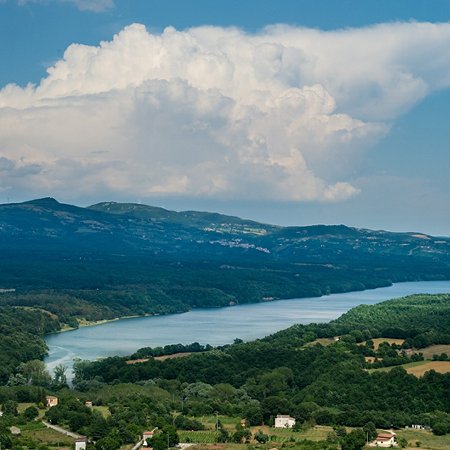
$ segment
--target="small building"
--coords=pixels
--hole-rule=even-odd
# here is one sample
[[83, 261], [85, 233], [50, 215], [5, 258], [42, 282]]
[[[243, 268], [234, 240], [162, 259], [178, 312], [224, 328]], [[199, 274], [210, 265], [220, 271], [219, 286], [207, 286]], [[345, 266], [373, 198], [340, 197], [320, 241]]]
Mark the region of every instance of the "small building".
[[11, 426], [10, 429], [10, 431], [12, 435], [16, 435], [16, 436], [21, 434], [21, 432], [20, 428], [19, 428], [15, 426]]
[[46, 396], [46, 405], [48, 408], [59, 405], [58, 404], [58, 397], [52, 396]]
[[87, 444], [87, 438], [85, 437], [80, 437], [75, 440], [75, 450], [86, 450]]
[[242, 420], [241, 418], [240, 425], [243, 427], [241, 428], [246, 428], [247, 426], [247, 422], [245, 418], [243, 418]]
[[395, 446], [397, 446], [396, 434], [391, 432], [382, 432], [377, 435], [376, 439], [369, 444], [370, 446], [375, 447], [382, 447], [387, 448]]
[[92, 401], [85, 401], [85, 403], [84, 403], [86, 407], [91, 408], [93, 408], [93, 404]]
[[147, 440], [153, 438], [154, 432], [155, 431], [144, 431], [142, 437], [142, 445], [150, 449], [151, 447], [148, 445]]
[[292, 417], [288, 415], [278, 415], [275, 419], [275, 428], [291, 428], [295, 425], [296, 421], [295, 418]]

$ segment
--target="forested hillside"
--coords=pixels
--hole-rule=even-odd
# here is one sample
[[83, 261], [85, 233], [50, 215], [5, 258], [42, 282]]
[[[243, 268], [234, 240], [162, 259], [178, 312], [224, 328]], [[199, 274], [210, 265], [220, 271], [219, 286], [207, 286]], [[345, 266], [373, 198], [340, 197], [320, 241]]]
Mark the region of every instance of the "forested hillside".
[[218, 214], [189, 211], [178, 212], [142, 205], [107, 202], [84, 208], [59, 203], [53, 199], [47, 198], [16, 204], [0, 205], [0, 289], [14, 289], [0, 294], [0, 305], [24, 306], [41, 308], [58, 315], [60, 321], [73, 326], [78, 319], [97, 320], [133, 314], [160, 314], [186, 311], [194, 307], [226, 306], [231, 304], [266, 301], [273, 299], [312, 296], [385, 286], [400, 281], [450, 279], [450, 240], [412, 232], [398, 233], [351, 228], [343, 226], [278, 227]]

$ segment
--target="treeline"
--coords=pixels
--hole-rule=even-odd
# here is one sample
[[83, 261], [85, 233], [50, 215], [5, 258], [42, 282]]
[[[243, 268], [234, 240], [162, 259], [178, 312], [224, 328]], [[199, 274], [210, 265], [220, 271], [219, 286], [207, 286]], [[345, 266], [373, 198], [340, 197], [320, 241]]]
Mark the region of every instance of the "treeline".
[[131, 360], [150, 357], [156, 357], [168, 355], [173, 355], [179, 353], [196, 353], [208, 351], [214, 349], [210, 344], [202, 345], [197, 342], [185, 345], [183, 344], [171, 344], [161, 347], [145, 347], [140, 349], [129, 357]]
[[[75, 366], [75, 385], [78, 389], [92, 391], [106, 384], [129, 383], [155, 384], [176, 394], [182, 399], [184, 411], [193, 415], [210, 414], [215, 411], [231, 415], [241, 414], [253, 423], [271, 422], [276, 414], [289, 413], [302, 422], [312, 420], [316, 423], [330, 425], [362, 426], [371, 421], [380, 428], [397, 427], [419, 423], [432, 426], [437, 423], [447, 422], [450, 412], [450, 399], [447, 394], [450, 381], [450, 374], [442, 374], [431, 371], [421, 378], [408, 374], [401, 366], [388, 372], [367, 373], [363, 345], [357, 343], [363, 340], [379, 337], [388, 328], [401, 330], [412, 339], [426, 328], [431, 332], [444, 333], [448, 330], [445, 319], [450, 303], [450, 295], [427, 296], [420, 295], [390, 301], [360, 309], [328, 324], [298, 325], [263, 339], [248, 343], [240, 342], [187, 357], [158, 361], [151, 358], [148, 362], [131, 365], [126, 363], [127, 358], [115, 357], [96, 362], [79, 361]], [[317, 338], [339, 336], [339, 340], [328, 346], [313, 343]], [[151, 356], [145, 352], [136, 354]]]

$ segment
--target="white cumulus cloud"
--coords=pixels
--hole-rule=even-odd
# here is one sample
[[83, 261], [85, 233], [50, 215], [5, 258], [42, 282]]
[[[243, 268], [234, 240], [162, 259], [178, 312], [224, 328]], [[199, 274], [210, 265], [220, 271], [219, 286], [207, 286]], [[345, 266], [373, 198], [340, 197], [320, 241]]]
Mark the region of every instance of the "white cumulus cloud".
[[39, 84], [22, 87], [12, 84], [0, 89], [0, 188], [60, 195], [66, 197], [86, 195], [113, 198], [115, 194], [141, 198], [165, 195], [282, 200], [339, 201], [357, 194], [358, 190], [346, 180], [354, 158], [387, 133], [391, 122], [431, 92], [450, 86], [450, 24], [394, 23], [365, 28], [326, 32], [317, 30], [279, 26], [270, 27], [257, 34], [249, 34], [234, 28], [202, 27], [181, 31], [169, 27], [160, 34], [152, 34], [139, 24], [129, 25], [112, 39], [97, 46], [72, 44]]

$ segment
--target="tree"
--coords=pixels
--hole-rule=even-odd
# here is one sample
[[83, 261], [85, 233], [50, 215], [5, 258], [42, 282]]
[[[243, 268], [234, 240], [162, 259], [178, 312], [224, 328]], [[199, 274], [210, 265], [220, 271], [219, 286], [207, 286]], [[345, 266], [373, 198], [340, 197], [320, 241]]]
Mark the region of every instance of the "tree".
[[35, 419], [39, 415], [39, 411], [35, 406], [31, 406], [25, 409], [23, 414], [26, 419], [31, 420]]
[[434, 424], [432, 428], [433, 434], [441, 436], [447, 434], [450, 430], [450, 424], [444, 421], [439, 421]]
[[49, 386], [51, 382], [51, 377], [47, 370], [44, 362], [39, 360], [32, 360], [27, 362], [26, 362], [19, 365], [19, 371], [26, 379], [28, 384], [39, 386]]
[[361, 450], [365, 446], [366, 442], [364, 431], [361, 429], [354, 429], [343, 438], [341, 440], [341, 446], [342, 450]]
[[169, 446], [171, 447], [175, 447], [179, 442], [179, 436], [178, 436], [176, 428], [172, 425], [167, 425], [163, 427], [163, 432], [166, 436], [166, 439], [169, 438]]
[[237, 430], [232, 436], [232, 441], [236, 443], [241, 443], [246, 442], [244, 443], [249, 443], [251, 438], [251, 433], [249, 429], [240, 429], [242, 430]]
[[168, 447], [175, 447], [179, 442], [179, 437], [176, 431], [176, 428], [172, 425], [165, 425], [160, 432], [155, 433], [151, 439], [147, 440], [150, 446], [155, 450], [164, 450]]
[[55, 367], [54, 372], [53, 381], [53, 385], [57, 388], [61, 388], [67, 386], [67, 377], [66, 375], [67, 367], [62, 364], [60, 364]]
[[363, 430], [369, 441], [370, 441], [374, 440], [377, 436], [377, 430], [373, 422], [368, 422], [363, 426]]
[[113, 435], [110, 435], [98, 440], [95, 445], [96, 450], [117, 450], [121, 447], [121, 443], [117, 436]]
[[260, 407], [255, 405], [251, 405], [253, 406], [250, 406], [244, 410], [244, 416], [246, 419], [249, 425], [252, 426], [261, 425], [263, 421], [263, 417], [262, 412]]
[[8, 400], [3, 404], [3, 408], [2, 409], [4, 413], [5, 414], [13, 416], [17, 416], [18, 415], [17, 406], [18, 406], [17, 402], [16, 402], [12, 400]]
[[7, 383], [8, 386], [17, 386], [26, 385], [27, 383], [27, 379], [20, 373], [16, 373], [18, 374], [12, 375], [10, 376]]

